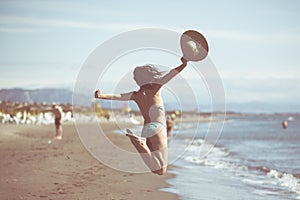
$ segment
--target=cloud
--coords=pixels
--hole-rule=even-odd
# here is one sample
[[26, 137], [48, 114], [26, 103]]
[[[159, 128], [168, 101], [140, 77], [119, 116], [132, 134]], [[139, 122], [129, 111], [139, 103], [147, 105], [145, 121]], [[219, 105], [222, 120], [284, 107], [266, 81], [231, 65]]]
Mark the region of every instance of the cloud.
[[251, 42], [260, 43], [271, 43], [269, 44], [282, 43], [288, 42], [295, 43], [299, 43], [300, 41], [300, 29], [290, 29], [282, 31], [272, 32], [264, 32], [266, 33], [260, 32], [246, 32], [235, 30], [229, 30], [211, 29], [207, 29], [209, 30], [205, 30], [207, 36], [211, 38], [239, 41]]
[[[69, 28], [88, 29], [97, 30], [116, 31], [120, 31], [129, 30], [148, 27], [158, 27], [174, 29], [178, 29], [179, 28], [164, 25], [152, 24], [148, 24], [126, 23], [118, 23], [114, 22], [104, 23], [96, 22], [80, 21], [60, 19], [52, 19], [54, 18], [49, 19], [32, 17], [16, 16], [0, 16], [0, 23], [3, 27], [5, 25], [12, 26], [16, 26], [13, 28], [1, 28], [0, 31], [3, 32], [28, 32], [41, 31], [46, 29], [55, 28]], [[33, 26], [40, 27], [35, 29], [29, 28], [23, 28], [23, 26]], [[18, 27], [22, 26], [22, 28]]]
[[[2, 15], [0, 18], [0, 26], [1, 24], [0, 32], [34, 32], [49, 31], [56, 28], [69, 28], [86, 29], [104, 31], [117, 31], [122, 32], [127, 30], [131, 30], [140, 28], [151, 27], [158, 27], [170, 29], [176, 31], [181, 32], [183, 31], [182, 27], [163, 24], [137, 23], [132, 23], [108, 22], [104, 23], [100, 22], [73, 20], [54, 18], [43, 18], [23, 16], [6, 15]], [[300, 29], [290, 29], [274, 32], [245, 32], [238, 30], [214, 29], [203, 29], [203, 31], [207, 37], [226, 40], [238, 41], [274, 44], [274, 40], [277, 43], [282, 43], [289, 42], [296, 43], [300, 42]]]
[[25, 33], [40, 32], [44, 32], [45, 30], [34, 28], [0, 28], [0, 32], [5, 32], [10, 33], [14, 32], [15, 33]]
[[242, 77], [243, 78], [255, 80], [256, 79], [260, 79], [260, 80], [269, 78], [272, 79], [287, 79], [285, 80], [292, 79], [300, 79], [300, 72], [298, 68], [296, 67], [292, 68], [294, 67], [286, 68], [288, 67], [275, 66], [273, 71], [271, 70], [267, 67], [261, 66], [263, 67], [256, 66], [258, 67], [254, 68], [259, 70], [251, 70], [239, 69], [233, 70], [231, 71], [226, 68], [220, 68], [219, 70], [222, 78], [227, 79], [238, 79]]
[[277, 78], [271, 77], [269, 78], [228, 78], [224, 79], [225, 91], [227, 98], [228, 102], [233, 102], [238, 103], [245, 102], [258, 101], [262, 102], [285, 103], [299, 103], [300, 97], [300, 93], [296, 91], [300, 91], [300, 78]]

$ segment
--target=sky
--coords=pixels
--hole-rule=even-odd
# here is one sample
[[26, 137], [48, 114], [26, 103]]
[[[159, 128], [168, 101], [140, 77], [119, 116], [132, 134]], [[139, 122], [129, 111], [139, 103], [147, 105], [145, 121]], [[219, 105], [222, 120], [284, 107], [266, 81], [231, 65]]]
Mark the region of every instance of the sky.
[[[207, 38], [210, 50], [209, 57], [217, 69], [223, 81], [227, 103], [261, 102], [290, 105], [300, 104], [300, 66], [299, 62], [300, 42], [300, 1], [294, 0], [266, 0], [240, 1], [236, 0], [222, 1], [213, 0], [209, 1], [125, 1], [57, 1], [53, 0], [31, 1], [1, 0], [0, 8], [0, 88], [72, 88], [75, 82], [82, 65], [92, 51], [98, 46], [109, 39], [124, 32], [142, 28], [159, 28], [173, 30], [181, 33], [186, 30], [193, 29], [199, 31]], [[162, 59], [161, 63], [172, 66], [178, 65], [179, 59]], [[106, 76], [110, 79], [119, 79], [111, 73]], [[193, 87], [200, 83], [195, 82]]]

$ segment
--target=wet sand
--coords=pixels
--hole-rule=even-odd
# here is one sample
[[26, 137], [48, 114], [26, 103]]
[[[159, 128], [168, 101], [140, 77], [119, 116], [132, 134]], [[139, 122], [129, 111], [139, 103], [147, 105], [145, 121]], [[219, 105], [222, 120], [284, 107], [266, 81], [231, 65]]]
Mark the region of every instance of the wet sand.
[[[1, 175], [0, 184], [0, 199], [62, 199], [66, 200], [71, 199], [128, 200], [165, 199], [163, 200], [179, 199], [175, 194], [159, 191], [159, 188], [168, 187], [165, 180], [173, 176], [169, 174], [161, 176], [149, 173], [145, 174], [138, 174], [119, 172], [104, 165], [95, 159], [89, 154], [81, 143], [78, 136], [74, 124], [63, 125], [64, 131], [63, 140], [59, 141], [53, 141], [54, 131], [54, 125], [1, 125], [0, 130], [0, 171]], [[107, 123], [102, 125], [110, 140], [118, 145], [135, 151], [126, 136], [110, 133], [110, 131], [116, 129], [115, 125]], [[52, 144], [47, 144], [50, 139]]]

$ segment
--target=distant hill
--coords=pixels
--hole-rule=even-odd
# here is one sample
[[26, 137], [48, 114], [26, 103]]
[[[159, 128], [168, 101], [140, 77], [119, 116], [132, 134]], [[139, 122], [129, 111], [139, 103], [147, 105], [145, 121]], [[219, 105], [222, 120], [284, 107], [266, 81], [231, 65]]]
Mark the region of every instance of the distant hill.
[[[33, 102], [40, 103], [57, 103], [72, 104], [73, 91], [66, 89], [36, 89], [32, 90], [26, 89], [0, 89], [0, 101], [22, 102], [35, 103]], [[243, 103], [227, 103], [226, 106], [227, 111], [253, 113], [263, 113], [286, 112], [300, 112], [300, 104], [286, 104], [278, 103], [256, 102], [247, 102]], [[98, 100], [103, 108], [120, 108], [126, 106], [126, 102], [122, 101], [102, 101]], [[76, 101], [78, 105], [91, 106], [92, 96], [82, 95], [76, 96]], [[165, 106], [166, 110], [180, 110], [180, 105], [178, 108], [178, 103], [170, 102], [165, 98]], [[211, 111], [210, 105], [206, 105], [200, 104], [198, 108], [201, 112], [207, 112]], [[184, 110], [193, 110], [197, 108], [195, 105], [184, 104], [184, 102], [181, 102], [181, 105]], [[130, 102], [128, 105], [134, 110], [138, 110], [138, 108], [134, 102]]]
[[[72, 102], [72, 91], [65, 89], [36, 89], [32, 90], [24, 89], [1, 89], [0, 92], [0, 100], [2, 101], [23, 102], [34, 103], [32, 102], [43, 103], [41, 102], [50, 103], [62, 103], [67, 104], [67, 103], [71, 104]], [[88, 97], [83, 95], [79, 97], [82, 98], [82, 102], [85, 102], [85, 98], [90, 98]]]
[[[49, 103], [72, 104], [73, 92], [67, 89], [22, 89], [16, 88], [18, 89], [0, 89], [0, 101], [7, 101], [25, 103]], [[76, 95], [76, 103], [81, 106], [90, 106], [91, 104], [92, 96], [82, 95]], [[125, 107], [126, 103], [119, 101], [115, 101], [112, 106], [111, 101], [101, 101], [101, 106], [104, 108], [109, 108], [111, 107], [118, 108]], [[138, 108], [132, 101], [129, 106], [137, 111]]]
[[243, 103], [228, 103], [226, 107], [227, 111], [241, 112], [244, 113], [299, 113], [300, 111], [300, 104], [296, 104], [290, 103], [289, 104], [285, 103], [278, 103], [258, 102], [245, 102]]
[[[0, 101], [23, 102], [32, 103], [36, 102], [37, 103], [57, 103], [72, 104], [73, 91], [66, 89], [32, 89], [34, 90], [28, 89], [0, 89]], [[129, 102], [129, 104], [123, 101], [102, 101], [98, 100], [103, 108], [121, 108], [128, 105], [134, 110], [138, 110], [137, 105], [133, 102]], [[78, 95], [80, 96], [76, 96], [76, 101], [79, 105], [90, 106], [91, 102], [92, 96], [82, 95]], [[179, 109], [177, 103], [166, 102], [166, 109], [169, 110], [175, 109]]]

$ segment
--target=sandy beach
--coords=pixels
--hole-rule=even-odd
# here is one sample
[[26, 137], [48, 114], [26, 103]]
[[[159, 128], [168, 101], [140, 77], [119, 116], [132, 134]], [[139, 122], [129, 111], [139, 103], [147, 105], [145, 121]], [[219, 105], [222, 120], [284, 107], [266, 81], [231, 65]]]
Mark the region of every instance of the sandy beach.
[[[112, 169], [104, 165], [92, 157], [80, 142], [74, 124], [63, 125], [64, 130], [63, 141], [52, 140], [54, 133], [54, 125], [5, 125], [1, 124], [0, 133], [0, 169], [1, 173], [0, 186], [0, 199], [74, 199], [125, 200], [125, 199], [132, 200], [160, 199], [169, 200], [179, 198], [174, 194], [161, 191], [158, 188], [168, 187], [165, 180], [172, 177], [172, 173], [161, 176], [148, 173], [146, 174], [137, 174], [120, 172]], [[117, 144], [126, 148], [134, 150], [129, 140], [124, 136], [110, 132], [116, 128], [112, 123], [107, 123], [102, 125], [110, 140]], [[47, 142], [51, 140], [50, 144]]]

